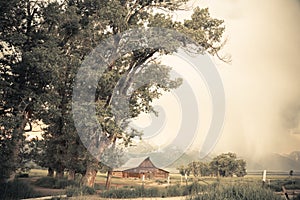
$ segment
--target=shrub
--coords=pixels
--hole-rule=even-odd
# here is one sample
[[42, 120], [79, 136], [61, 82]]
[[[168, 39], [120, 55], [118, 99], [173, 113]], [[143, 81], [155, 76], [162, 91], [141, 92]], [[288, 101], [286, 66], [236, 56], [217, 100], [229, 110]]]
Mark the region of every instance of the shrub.
[[21, 173], [16, 176], [19, 178], [29, 178], [29, 174], [27, 173]]
[[49, 188], [53, 188], [53, 187], [55, 184], [55, 178], [51, 177], [43, 177], [38, 179], [37, 179], [35, 183], [34, 184], [41, 187]]
[[16, 181], [5, 183], [0, 184], [0, 199], [6, 199], [4, 200], [14, 199], [31, 198], [40, 196], [40, 194], [34, 191], [33, 188], [28, 185], [29, 184], [18, 180], [14, 180]]
[[294, 180], [290, 180], [284, 179], [286, 180], [272, 180], [270, 186], [269, 185], [270, 189], [271, 189], [277, 192], [283, 191], [282, 190], [282, 186], [285, 186], [286, 189], [290, 189], [291, 190], [296, 189], [300, 189], [300, 180], [298, 179]]
[[58, 179], [51, 177], [43, 177], [39, 179], [35, 182], [35, 185], [42, 187], [48, 188], [59, 189], [63, 189], [67, 187], [68, 186], [78, 186], [79, 184], [72, 180], [68, 180], [64, 178], [62, 179]]
[[166, 187], [166, 195], [167, 197], [180, 196], [186, 195], [185, 192], [186, 191], [185, 187], [181, 187], [180, 185], [172, 185], [174, 186], [170, 186]]
[[92, 195], [96, 193], [96, 190], [93, 188], [85, 186], [80, 187], [68, 186], [66, 189], [66, 193], [67, 197], [78, 196], [88, 195]]
[[197, 182], [193, 182], [192, 184], [185, 187], [185, 190], [183, 195], [194, 195], [204, 191], [205, 189], [206, 191], [207, 185], [202, 185]]

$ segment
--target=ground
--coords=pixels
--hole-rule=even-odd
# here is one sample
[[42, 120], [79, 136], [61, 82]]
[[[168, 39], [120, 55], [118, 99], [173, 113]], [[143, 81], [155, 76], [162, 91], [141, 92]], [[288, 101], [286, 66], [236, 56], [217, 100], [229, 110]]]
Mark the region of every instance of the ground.
[[[133, 179], [113, 178], [112, 180], [111, 189], [128, 188], [132, 186], [139, 186], [143, 185], [147, 188], [155, 187], [162, 188], [168, 186], [167, 181], [162, 179], [160, 180], [146, 180], [143, 182], [139, 179]], [[33, 187], [33, 188], [44, 196], [65, 194], [65, 189], [54, 189], [38, 187], [33, 183], [40, 177], [46, 176], [47, 171], [45, 170], [35, 169], [30, 171], [29, 178], [23, 178], [23, 180], [29, 182]], [[261, 179], [261, 175], [248, 175], [243, 178], [234, 177], [226, 178], [221, 178], [220, 181], [225, 184], [228, 184], [236, 182], [259, 182]], [[277, 184], [277, 190], [276, 194], [281, 195], [283, 194], [280, 190], [282, 182], [292, 179], [287, 175], [273, 175], [268, 177], [267, 177], [270, 181], [271, 184]], [[100, 193], [104, 188], [106, 178], [106, 174], [98, 174], [96, 179], [96, 183], [98, 187], [97, 193]], [[181, 178], [179, 174], [171, 174], [171, 185], [181, 184], [185, 185], [185, 182], [181, 182]], [[216, 181], [216, 177], [205, 177], [198, 180], [200, 184], [208, 184], [212, 183]], [[71, 199], [83, 199], [81, 200], [89, 199], [93, 200], [100, 199], [98, 195], [93, 195], [89, 196], [86, 196], [70, 198]], [[156, 199], [158, 200], [162, 199], [177, 200], [186, 199], [183, 197], [174, 197], [170, 198], [143, 198], [143, 200], [152, 200]], [[290, 198], [292, 194], [300, 194], [300, 184], [299, 188], [291, 190], [292, 189], [287, 189]], [[300, 177], [293, 177], [294, 180], [297, 180], [297, 184], [300, 183]], [[190, 175], [189, 182], [190, 183], [194, 182], [194, 178]]]

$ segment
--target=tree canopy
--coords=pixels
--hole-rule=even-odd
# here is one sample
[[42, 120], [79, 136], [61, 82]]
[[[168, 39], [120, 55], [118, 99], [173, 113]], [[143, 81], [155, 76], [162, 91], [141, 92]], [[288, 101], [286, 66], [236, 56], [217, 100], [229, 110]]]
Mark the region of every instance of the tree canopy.
[[[222, 36], [224, 29], [223, 20], [212, 18], [207, 9], [196, 8], [191, 18], [182, 22], [174, 21], [168, 11], [178, 10], [187, 0], [149, 0], [145, 1], [129, 0], [68, 0], [64, 1], [0, 0], [0, 76], [0, 131], [1, 173], [0, 178], [6, 178], [18, 168], [20, 149], [24, 147], [24, 132], [30, 131], [35, 121], [41, 121], [47, 126], [44, 131], [42, 141], [34, 141], [34, 157], [39, 164], [55, 170], [60, 177], [66, 169], [74, 173], [81, 173], [85, 175], [84, 181], [86, 185], [92, 186], [100, 163], [86, 151], [77, 133], [72, 114], [72, 95], [76, 74], [86, 56], [102, 41], [112, 36], [134, 28], [160, 27], [175, 30], [194, 40], [201, 47], [201, 51], [206, 51], [221, 58], [219, 52], [223, 45]], [[155, 99], [160, 97], [163, 91], [168, 91], [180, 86], [180, 79], [170, 79], [170, 66], [165, 66], [156, 61], [159, 56], [175, 52], [176, 48], [172, 51], [167, 52], [158, 48], [144, 48], [121, 55], [113, 62], [108, 64], [103, 76], [98, 83], [95, 98], [97, 117], [103, 131], [100, 135], [103, 147], [99, 154], [103, 153], [105, 147], [113, 144], [117, 140], [122, 140], [125, 145], [129, 144], [131, 139], [141, 134], [133, 129], [131, 133], [126, 130], [128, 119], [136, 117], [143, 112], [154, 112], [151, 102]], [[112, 96], [117, 83], [128, 74], [136, 72], [146, 64], [152, 68], [144, 68], [143, 73], [153, 76], [166, 84], [159, 84], [153, 80], [134, 91], [130, 99], [130, 115], [123, 119], [116, 119], [113, 114], [111, 100]], [[130, 79], [125, 79], [121, 92], [127, 93]], [[121, 40], [116, 40], [114, 44], [117, 48]], [[96, 130], [90, 130], [92, 136]], [[160, 8], [164, 12], [157, 12]], [[106, 52], [112, 54], [117, 52]]]
[[246, 169], [246, 161], [242, 159], [238, 159], [235, 153], [229, 153], [231, 152], [227, 153], [224, 153], [217, 156], [213, 158], [210, 162], [206, 162], [194, 161], [190, 163], [186, 166], [181, 166], [176, 169], [178, 169], [180, 174], [183, 175], [187, 174], [188, 175], [191, 173], [195, 178], [205, 176], [214, 176], [229, 177], [235, 175], [238, 177], [243, 177], [247, 174]]

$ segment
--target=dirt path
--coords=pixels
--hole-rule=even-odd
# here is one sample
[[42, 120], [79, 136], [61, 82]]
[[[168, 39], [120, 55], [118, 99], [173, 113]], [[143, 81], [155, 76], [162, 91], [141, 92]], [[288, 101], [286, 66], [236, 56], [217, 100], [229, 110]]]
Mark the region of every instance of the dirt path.
[[89, 196], [75, 197], [68, 198], [71, 200], [186, 200], [186, 196], [174, 197], [164, 197], [166, 198], [159, 197], [143, 198], [139, 198], [123, 199], [119, 199], [103, 198], [102, 198], [98, 196], [94, 195], [93, 196]]

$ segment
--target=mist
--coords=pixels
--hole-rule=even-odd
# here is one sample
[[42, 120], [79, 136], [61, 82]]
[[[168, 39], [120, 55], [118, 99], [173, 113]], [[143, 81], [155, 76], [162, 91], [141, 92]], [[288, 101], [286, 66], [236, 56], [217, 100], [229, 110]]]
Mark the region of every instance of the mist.
[[211, 16], [225, 20], [226, 29], [225, 37], [229, 40], [223, 50], [224, 55], [228, 53], [232, 56], [232, 64], [221, 63], [218, 59], [214, 59], [223, 80], [226, 96], [226, 117], [222, 134], [213, 152], [218, 153], [231, 151], [243, 156], [259, 157], [268, 153], [289, 153], [296, 150], [300, 150], [300, 65], [299, 57], [300, 47], [300, 1], [293, 0], [289, 1], [277, 0], [257, 1], [225, 0], [221, 1], [209, 0], [205, 1], [192, 1], [190, 5], [210, 8]]

